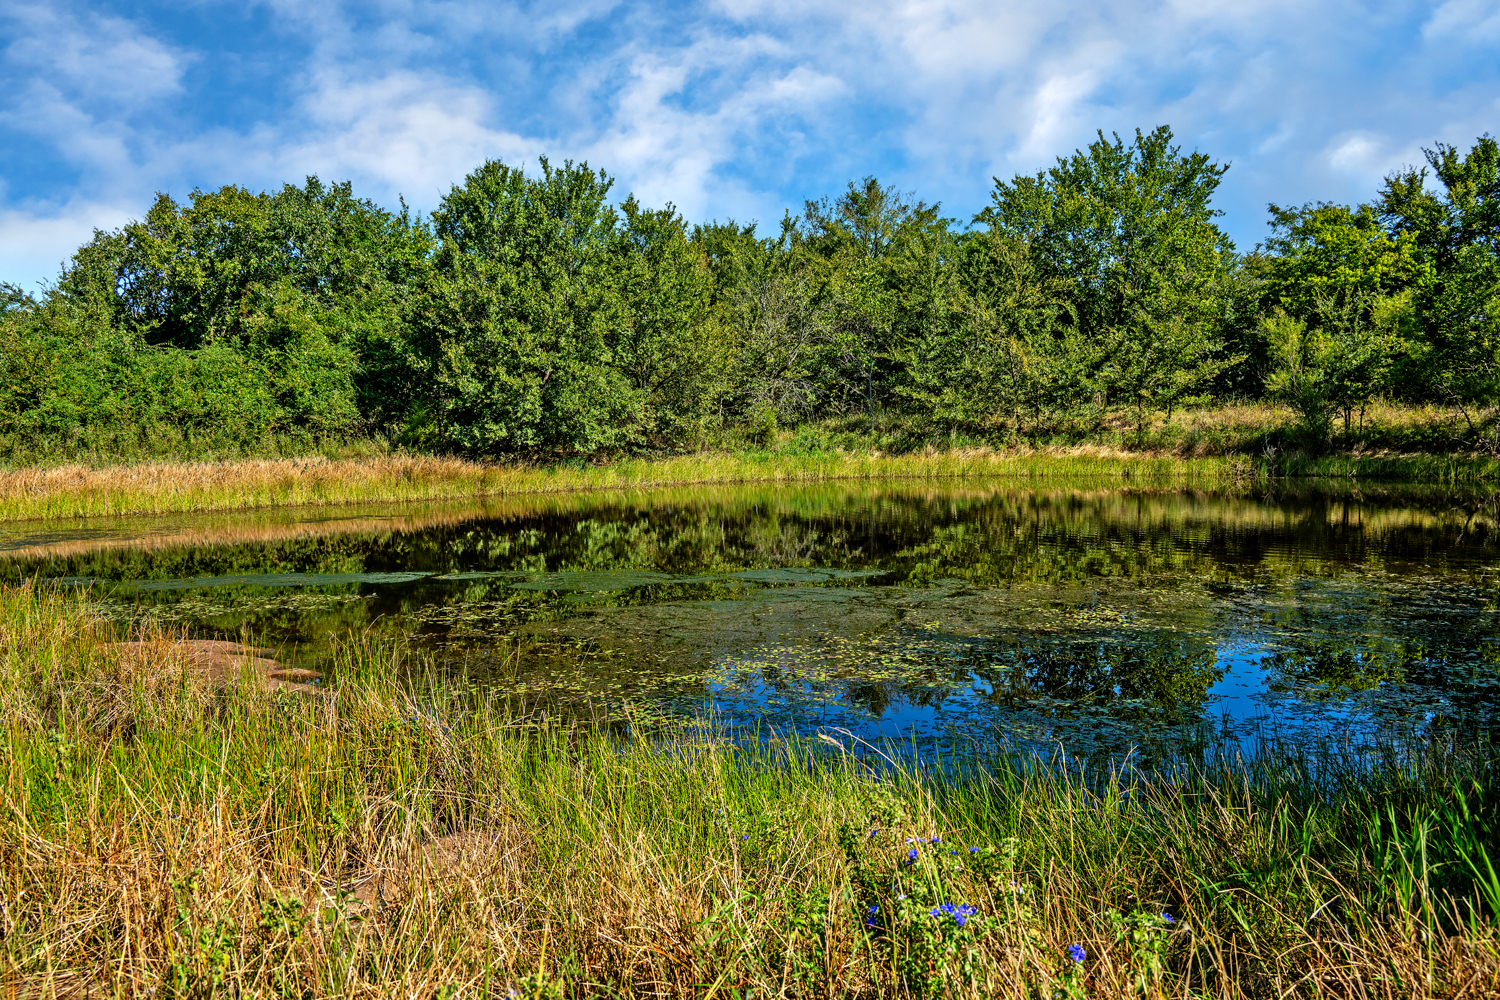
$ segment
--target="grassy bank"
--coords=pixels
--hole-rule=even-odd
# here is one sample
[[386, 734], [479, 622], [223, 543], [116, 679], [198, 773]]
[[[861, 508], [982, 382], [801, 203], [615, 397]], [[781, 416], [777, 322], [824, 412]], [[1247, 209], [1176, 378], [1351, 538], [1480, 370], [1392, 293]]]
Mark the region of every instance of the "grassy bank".
[[1182, 411], [1169, 421], [1159, 417], [1140, 439], [1126, 426], [1103, 425], [1083, 434], [1061, 434], [1042, 440], [1004, 440], [947, 434], [934, 437], [929, 426], [906, 418], [871, 424], [862, 418], [821, 421], [782, 432], [774, 444], [759, 450], [728, 441], [724, 450], [651, 458], [623, 458], [608, 463], [562, 462], [548, 465], [488, 464], [442, 457], [393, 454], [374, 444], [299, 458], [238, 458], [207, 462], [98, 463], [21, 468], [0, 472], [0, 520], [262, 509], [285, 506], [424, 501], [597, 490], [736, 483], [890, 479], [941, 480], [962, 477], [1001, 476], [1035, 479], [1104, 478], [1134, 485], [1180, 485], [1215, 489], [1264, 485], [1276, 480], [1320, 477], [1372, 482], [1486, 484], [1500, 481], [1500, 459], [1483, 452], [1452, 450], [1462, 431], [1459, 416], [1441, 409], [1379, 405], [1370, 409], [1362, 436], [1312, 449], [1299, 446], [1287, 430], [1288, 412], [1265, 404]]
[[527, 726], [475, 692], [393, 680], [415, 669], [399, 647], [348, 644], [329, 691], [292, 697], [241, 686], [213, 692], [193, 677], [167, 636], [147, 636], [155, 655], [122, 660], [109, 644], [120, 637], [76, 601], [18, 586], [0, 591], [0, 978], [7, 996], [133, 995], [657, 997], [884, 996], [1490, 996], [1500, 987], [1499, 888], [1486, 860], [1500, 852], [1491, 760], [1441, 747], [1397, 763], [1280, 755], [1173, 775], [1081, 774], [1035, 758], [962, 752], [947, 766], [892, 765], [848, 741], [732, 746], [705, 729], [641, 729], [633, 741], [584, 728]]
[[[1107, 413], [1096, 420], [1021, 433], [1000, 426], [981, 434], [938, 430], [932, 422], [911, 415], [879, 414], [873, 422], [861, 415], [807, 422], [781, 433], [782, 447], [806, 450], [833, 449], [903, 453], [930, 447], [1022, 446], [1038, 450], [1061, 450], [1085, 446], [1139, 454], [1171, 455], [1184, 458], [1240, 456], [1267, 459], [1299, 454], [1472, 456], [1492, 453], [1477, 446], [1488, 439], [1453, 408], [1375, 401], [1346, 429], [1336, 420], [1326, 438], [1312, 438], [1289, 407], [1271, 402], [1225, 402], [1150, 415], [1139, 428], [1132, 413]], [[1492, 432], [1492, 418], [1480, 423]]]
[[355, 459], [254, 460], [196, 464], [163, 463], [99, 468], [76, 466], [17, 470], [0, 475], [0, 520], [185, 512], [367, 502], [426, 501], [469, 497], [742, 482], [813, 482], [846, 479], [946, 479], [981, 476], [1066, 477], [1113, 477], [1139, 484], [1167, 481], [1216, 485], [1254, 475], [1248, 463], [1233, 459], [1186, 460], [1172, 456], [1135, 456], [1088, 447], [1065, 453], [996, 452], [982, 449], [890, 455], [823, 452], [808, 454], [775, 453], [699, 454], [657, 459], [628, 459], [605, 465], [565, 464], [538, 467], [488, 465], [447, 458], [401, 456]]

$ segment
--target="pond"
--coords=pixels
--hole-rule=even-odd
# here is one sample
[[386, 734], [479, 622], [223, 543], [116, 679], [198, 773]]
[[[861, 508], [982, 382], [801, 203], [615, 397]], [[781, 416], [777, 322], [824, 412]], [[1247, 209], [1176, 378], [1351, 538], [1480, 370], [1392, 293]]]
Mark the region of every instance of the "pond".
[[1173, 741], [1308, 739], [1363, 743], [1402, 731], [1467, 743], [1494, 738], [1500, 690], [1496, 507], [1486, 498], [1436, 490], [1358, 490], [1342, 484], [1305, 485], [1260, 496], [1121, 491], [1116, 483], [1037, 486], [1016, 480], [958, 480], [943, 484], [864, 483], [535, 496], [446, 506], [368, 507], [0, 525], [0, 580], [35, 578], [84, 587], [121, 620], [152, 617], [203, 638], [245, 638], [279, 649], [282, 660], [326, 672], [335, 645], [354, 632], [404, 637], [451, 682], [486, 686], [522, 710], [607, 719], [709, 714], [724, 725], [803, 733], [839, 729], [924, 743], [966, 736], [1111, 753]]

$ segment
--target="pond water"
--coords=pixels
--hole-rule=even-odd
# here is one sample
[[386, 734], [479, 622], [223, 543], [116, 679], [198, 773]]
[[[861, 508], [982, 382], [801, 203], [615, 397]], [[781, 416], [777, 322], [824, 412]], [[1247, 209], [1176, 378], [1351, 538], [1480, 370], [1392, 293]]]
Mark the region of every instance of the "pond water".
[[710, 713], [722, 723], [807, 732], [834, 728], [924, 742], [966, 735], [1107, 751], [1185, 740], [1300, 738], [1361, 742], [1408, 730], [1466, 742], [1492, 740], [1500, 708], [1497, 533], [1492, 501], [1439, 491], [1357, 491], [1331, 484], [1254, 497], [1131, 491], [1093, 484], [1037, 489], [1015, 480], [963, 480], [941, 487], [897, 483], [725, 488], [520, 498], [452, 506], [367, 507], [0, 526], [0, 579], [40, 578], [83, 587], [121, 619], [151, 616], [204, 638], [251, 638], [300, 666], [327, 670], [332, 645], [354, 631], [405, 636], [449, 678], [499, 691], [520, 709], [607, 718]]

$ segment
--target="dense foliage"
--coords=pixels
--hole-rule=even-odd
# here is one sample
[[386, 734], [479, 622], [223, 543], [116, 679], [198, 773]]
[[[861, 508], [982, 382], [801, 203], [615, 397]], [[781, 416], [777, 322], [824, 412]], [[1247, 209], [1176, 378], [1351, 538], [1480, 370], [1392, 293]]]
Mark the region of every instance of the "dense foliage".
[[1500, 447], [1500, 147], [1487, 135], [1466, 151], [1438, 144], [1424, 166], [1393, 174], [1369, 205], [1271, 206], [1272, 237], [1248, 255], [1235, 252], [1210, 201], [1227, 166], [1179, 148], [1165, 126], [1129, 141], [1105, 136], [1040, 173], [995, 181], [991, 204], [965, 224], [870, 177], [785, 218], [773, 236], [733, 222], [691, 226], [674, 209], [611, 201], [611, 178], [582, 164], [541, 162], [539, 175], [488, 161], [452, 189], [429, 219], [383, 208], [316, 179], [259, 195], [235, 186], [193, 194], [185, 206], [161, 195], [141, 221], [93, 236], [40, 297], [0, 285], [0, 453], [14, 461], [62, 457], [233, 454], [304, 450], [327, 443], [375, 437], [420, 450], [536, 458], [682, 449], [721, 439], [764, 444], [789, 423], [838, 415], [906, 419], [996, 441], [1086, 434], [1112, 418], [1141, 434], [1152, 417], [1213, 398], [1279, 399], [1298, 415], [1288, 437], [1308, 448], [1352, 441], [1373, 398], [1443, 404], [1462, 414], [1470, 447]]

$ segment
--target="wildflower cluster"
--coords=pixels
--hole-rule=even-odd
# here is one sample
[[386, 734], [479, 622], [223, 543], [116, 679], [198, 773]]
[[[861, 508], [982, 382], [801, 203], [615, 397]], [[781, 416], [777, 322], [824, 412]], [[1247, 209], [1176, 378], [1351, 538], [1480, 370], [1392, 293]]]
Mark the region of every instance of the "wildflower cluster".
[[957, 925], [961, 927], [965, 926], [969, 917], [973, 916], [978, 912], [976, 907], [968, 905], [956, 905], [952, 903], [943, 903], [929, 911], [929, 915], [936, 917], [946, 915], [952, 918]]
[[950, 846], [939, 833], [907, 837], [895, 829], [871, 825], [843, 830], [839, 839], [850, 861], [852, 879], [861, 897], [859, 919], [872, 936], [873, 947], [890, 950], [907, 989], [915, 996], [941, 996], [956, 982], [977, 982], [984, 938], [1002, 923], [1000, 917], [961, 900], [979, 885], [995, 882], [992, 873], [1010, 856], [1008, 851], [960, 843]]
[[1054, 1000], [1083, 1000], [1088, 995], [1085, 987], [1086, 979], [1083, 964], [1088, 954], [1081, 943], [1072, 943], [1063, 951], [1066, 959], [1059, 978], [1054, 982], [1058, 988], [1054, 994]]

